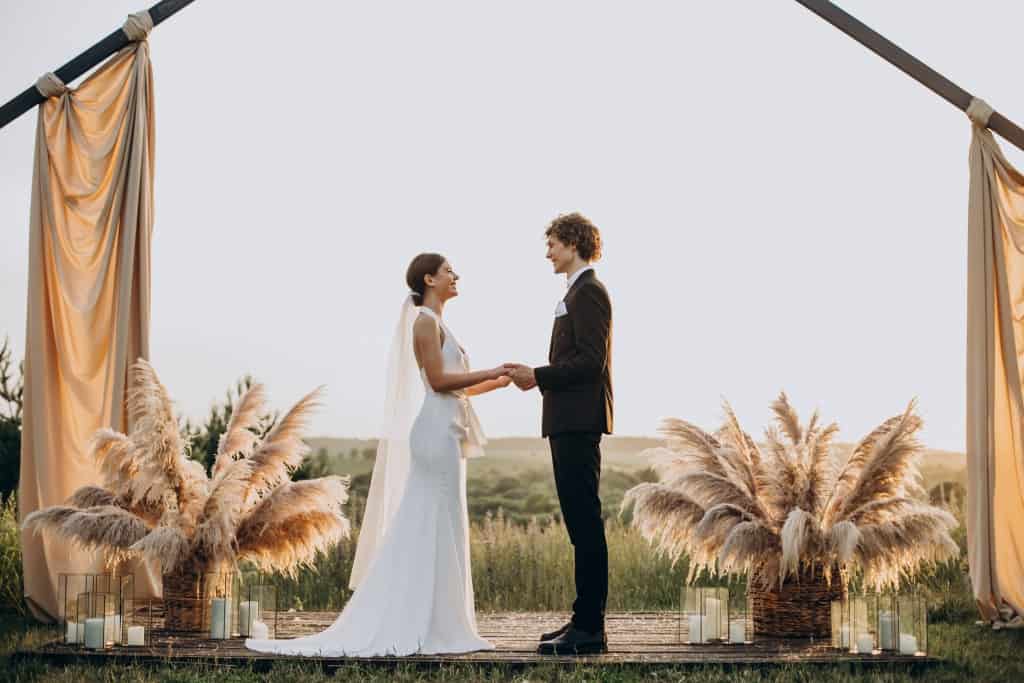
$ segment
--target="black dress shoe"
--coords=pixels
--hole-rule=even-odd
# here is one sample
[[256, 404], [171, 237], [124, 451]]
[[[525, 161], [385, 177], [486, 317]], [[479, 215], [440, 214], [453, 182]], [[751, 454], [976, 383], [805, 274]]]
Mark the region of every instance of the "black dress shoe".
[[563, 634], [551, 640], [541, 642], [536, 651], [540, 654], [553, 655], [598, 654], [607, 652], [607, 641], [604, 631], [592, 632], [582, 631], [574, 625]]
[[552, 640], [566, 633], [569, 629], [573, 627], [573, 623], [571, 620], [554, 631], [542, 634], [540, 638], [541, 642]]

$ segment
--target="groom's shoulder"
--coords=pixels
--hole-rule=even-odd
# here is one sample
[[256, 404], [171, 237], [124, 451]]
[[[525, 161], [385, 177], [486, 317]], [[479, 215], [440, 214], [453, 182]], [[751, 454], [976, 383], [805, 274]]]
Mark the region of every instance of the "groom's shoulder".
[[588, 288], [595, 289], [600, 292], [606, 297], [608, 296], [607, 289], [604, 284], [592, 270], [590, 273], [590, 277], [586, 278], [582, 283], [582, 288]]
[[610, 297], [605, 286], [595, 274], [583, 281], [578, 290], [578, 294], [588, 298], [595, 299], [605, 304], [610, 305]]

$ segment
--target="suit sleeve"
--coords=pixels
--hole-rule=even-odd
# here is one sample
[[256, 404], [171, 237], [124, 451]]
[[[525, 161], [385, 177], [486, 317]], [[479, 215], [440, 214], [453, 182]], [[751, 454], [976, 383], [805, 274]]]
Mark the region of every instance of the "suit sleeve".
[[586, 286], [579, 291], [569, 312], [575, 340], [575, 354], [560, 363], [535, 368], [534, 373], [540, 392], [564, 390], [576, 385], [597, 383], [601, 381], [608, 361], [607, 357], [611, 324], [611, 305], [606, 293], [600, 286]]

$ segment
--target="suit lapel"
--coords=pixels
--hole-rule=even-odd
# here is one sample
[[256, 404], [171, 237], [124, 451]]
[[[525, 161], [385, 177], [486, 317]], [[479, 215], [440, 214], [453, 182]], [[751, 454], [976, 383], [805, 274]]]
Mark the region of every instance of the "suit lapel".
[[[581, 274], [567, 291], [563, 298], [568, 309], [568, 302], [584, 281], [593, 278], [595, 275], [593, 269], [589, 269]], [[559, 325], [568, 323], [569, 312], [565, 315], [555, 318], [552, 330], [549, 348], [549, 362], [553, 362], [554, 352], [554, 345]]]

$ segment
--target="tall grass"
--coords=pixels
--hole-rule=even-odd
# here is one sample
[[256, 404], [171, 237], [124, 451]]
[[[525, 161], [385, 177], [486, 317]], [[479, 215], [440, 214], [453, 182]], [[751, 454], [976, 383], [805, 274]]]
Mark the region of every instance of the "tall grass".
[[[566, 610], [575, 598], [573, 550], [564, 527], [556, 521], [543, 523], [536, 519], [525, 526], [513, 523], [500, 512], [496, 515], [489, 515], [471, 530], [471, 558], [477, 609], [484, 611], [533, 611]], [[668, 560], [655, 554], [649, 545], [634, 531], [613, 517], [605, 526], [609, 550], [609, 583], [608, 610], [639, 610], [672, 609], [678, 604], [679, 592], [687, 570], [686, 562], [681, 562], [673, 568]]]
[[[500, 512], [495, 515], [487, 515], [482, 522], [471, 525], [471, 559], [477, 610], [483, 611], [521, 610], [526, 611], [566, 610], [574, 599], [573, 555], [567, 534], [560, 523], [536, 518], [524, 526]], [[646, 542], [630, 528], [613, 518], [606, 526], [609, 549], [609, 609], [622, 610], [673, 609], [677, 604], [681, 583], [685, 577], [685, 561], [672, 568], [669, 561], [656, 555]], [[279, 579], [277, 583], [281, 603], [284, 608], [315, 610], [341, 610], [351, 593], [347, 585], [356, 538], [354, 533], [352, 538], [318, 559], [313, 566], [299, 571], [294, 578]]]
[[0, 613], [11, 612], [24, 615], [27, 610], [23, 596], [22, 557], [18, 531], [16, 495], [10, 494], [5, 502], [0, 501]]

